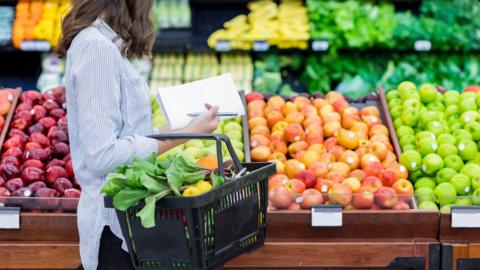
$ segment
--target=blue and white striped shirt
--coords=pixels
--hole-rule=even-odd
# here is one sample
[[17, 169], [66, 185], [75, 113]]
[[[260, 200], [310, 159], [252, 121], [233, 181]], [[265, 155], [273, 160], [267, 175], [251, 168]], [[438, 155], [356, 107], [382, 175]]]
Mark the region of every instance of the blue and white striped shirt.
[[78, 210], [78, 228], [80, 236], [80, 251], [83, 267], [87, 270], [97, 269], [100, 239], [103, 227], [108, 225], [117, 237], [123, 239], [116, 215], [114, 210], [104, 208], [103, 197], [99, 192], [106, 181], [106, 175], [120, 166], [130, 162], [134, 156], [146, 157], [159, 150], [156, 140], [144, 137], [153, 133], [151, 118], [151, 105], [148, 85], [126, 58], [122, 57], [120, 50], [122, 43], [122, 39], [114, 40], [118, 36], [102, 19], [97, 19], [91, 26], [81, 31], [74, 39], [67, 54], [66, 73], [67, 106], [71, 153], [72, 160], [76, 177], [82, 189]]

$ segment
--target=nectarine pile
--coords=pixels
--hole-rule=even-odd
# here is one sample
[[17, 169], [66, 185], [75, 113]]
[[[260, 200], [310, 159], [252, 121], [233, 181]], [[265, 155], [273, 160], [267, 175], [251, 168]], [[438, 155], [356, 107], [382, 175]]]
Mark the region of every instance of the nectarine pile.
[[407, 169], [398, 163], [389, 139], [389, 130], [381, 121], [379, 109], [373, 106], [365, 106], [361, 109], [351, 106], [339, 92], [330, 92], [323, 98], [311, 98], [299, 96], [286, 100], [280, 96], [274, 96], [266, 100], [260, 93], [252, 93], [247, 96], [248, 124], [249, 128], [252, 160], [257, 162], [274, 161], [277, 167], [277, 173], [269, 179], [269, 191], [270, 209], [310, 209], [313, 205], [326, 204], [340, 204], [346, 209], [402, 209], [409, 208], [408, 202], [412, 199], [413, 187], [407, 179], [408, 175]]

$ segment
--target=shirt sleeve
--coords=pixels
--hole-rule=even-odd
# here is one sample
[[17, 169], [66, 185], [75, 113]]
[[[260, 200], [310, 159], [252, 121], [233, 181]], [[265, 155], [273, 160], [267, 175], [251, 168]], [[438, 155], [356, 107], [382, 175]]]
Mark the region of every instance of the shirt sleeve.
[[128, 163], [136, 156], [144, 158], [159, 151], [157, 140], [137, 135], [118, 137], [123, 124], [121, 106], [121, 91], [120, 84], [121, 76], [116, 66], [120, 65], [120, 58], [109, 44], [102, 41], [90, 41], [83, 49], [77, 61], [74, 74], [75, 78], [76, 98], [78, 113], [79, 138], [86, 158], [85, 162], [88, 170], [95, 176], [102, 177], [113, 171], [118, 167]]

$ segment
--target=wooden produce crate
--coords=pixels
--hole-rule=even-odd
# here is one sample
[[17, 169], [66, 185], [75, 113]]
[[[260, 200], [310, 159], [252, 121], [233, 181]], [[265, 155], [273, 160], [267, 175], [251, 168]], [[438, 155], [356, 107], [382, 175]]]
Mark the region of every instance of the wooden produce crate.
[[440, 229], [439, 238], [442, 246], [441, 251], [442, 249], [442, 270], [476, 270], [480, 269], [480, 228], [452, 228], [451, 214], [443, 212], [440, 217]]
[[[13, 119], [14, 114], [16, 106], [18, 102], [19, 97], [22, 91], [19, 87], [15, 89], [9, 89], [7, 90], [11, 92], [12, 96], [11, 104], [10, 109], [8, 113], [5, 117], [5, 121], [3, 129], [0, 132], [0, 151], [1, 151], [3, 144], [4, 141], [7, 135], [9, 130], [10, 124]], [[0, 89], [0, 91], [7, 91], [4, 89]]]

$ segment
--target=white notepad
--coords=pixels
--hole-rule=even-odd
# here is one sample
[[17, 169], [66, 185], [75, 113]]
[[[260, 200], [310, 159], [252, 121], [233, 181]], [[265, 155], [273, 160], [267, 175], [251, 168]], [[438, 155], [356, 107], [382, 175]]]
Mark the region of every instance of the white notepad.
[[[171, 87], [160, 87], [157, 91], [157, 98], [164, 112], [165, 117], [171, 129], [177, 129], [185, 127], [193, 119], [187, 114], [207, 111], [204, 105], [206, 103], [219, 106], [219, 112], [231, 112], [235, 113], [239, 116], [245, 115], [245, 109], [231, 74], [222, 75]], [[221, 117], [222, 119], [229, 117]]]

